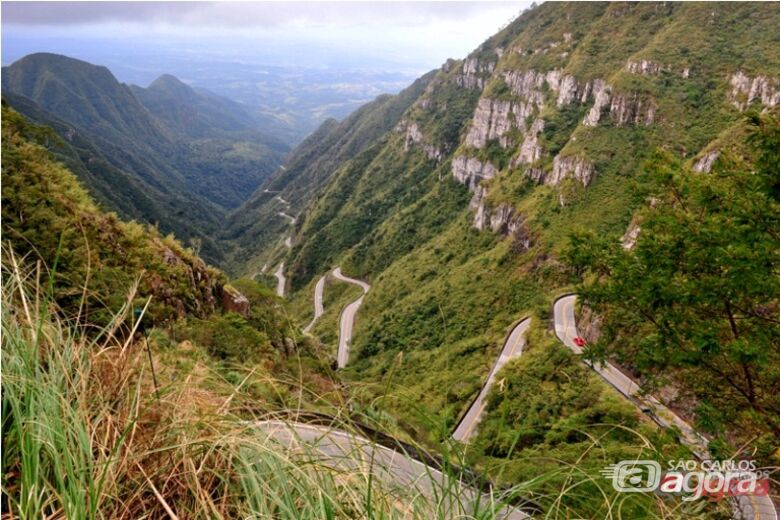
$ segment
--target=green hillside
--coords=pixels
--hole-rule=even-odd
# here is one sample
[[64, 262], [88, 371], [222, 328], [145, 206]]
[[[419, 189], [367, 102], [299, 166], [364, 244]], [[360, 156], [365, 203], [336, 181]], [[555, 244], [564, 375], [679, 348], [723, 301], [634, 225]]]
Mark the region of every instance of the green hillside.
[[[622, 460], [684, 461], [703, 456], [687, 439], [698, 431], [713, 459], [749, 459], [761, 467], [780, 468], [780, 37], [780, 3], [548, 2], [528, 9], [462, 60], [449, 60], [396, 95], [382, 95], [339, 122], [331, 118], [291, 152], [238, 104], [164, 75], [145, 88], [120, 84], [107, 69], [61, 56], [37, 53], [3, 69], [2, 157], [3, 321], [4, 414], [3, 508], [18, 517], [129, 518], [452, 518], [499, 519], [494, 510], [467, 509], [468, 498], [423, 500], [415, 487], [374, 482], [375, 459], [358, 450], [337, 467], [257, 438], [264, 421], [289, 420], [340, 428], [397, 446], [400, 438], [425, 462], [439, 455], [441, 473], [471, 482], [473, 468], [503, 498], [521, 499], [547, 519], [723, 520], [736, 517], [730, 500], [685, 500], [670, 493], [619, 493], [603, 470]], [[342, 312], [366, 290], [332, 274], [335, 267], [370, 284], [357, 313], [346, 368], [335, 364]], [[557, 298], [576, 292], [574, 343], [584, 344], [582, 357], [560, 343]], [[521, 353], [494, 374], [490, 372], [515, 326], [531, 318]], [[452, 435], [470, 405], [481, 402], [481, 420], [467, 443]], [[325, 274], [323, 312], [309, 332], [315, 284]], [[591, 369], [606, 360], [629, 384], [617, 384]], [[274, 292], [277, 265], [286, 277], [284, 298]], [[496, 378], [484, 401], [478, 396], [489, 374]], [[675, 422], [659, 412], [665, 405], [683, 420]]]
[[56, 129], [64, 142], [57, 151], [72, 167], [96, 198], [123, 216], [157, 224], [165, 231], [171, 231], [183, 239], [200, 243], [205, 257], [214, 262], [222, 260], [222, 247], [215, 242], [217, 227], [227, 210], [240, 204], [276, 167], [287, 150], [286, 145], [253, 129], [251, 120], [237, 104], [209, 93], [199, 93], [171, 77], [164, 77], [148, 89], [127, 86], [118, 82], [108, 69], [59, 55], [41, 53], [28, 56], [3, 69], [3, 91], [6, 101], [28, 118]]
[[[451, 61], [426, 79], [427, 85], [388, 132], [378, 135], [359, 152], [344, 158], [320, 192], [304, 208], [286, 264], [293, 290], [313, 287], [309, 282], [335, 265], [373, 285], [362, 306], [346, 377], [383, 393], [389, 387], [402, 396], [389, 407], [416, 438], [445, 439], [483, 381], [498, 352], [508, 326], [525, 314], [538, 317], [531, 349], [549, 349], [554, 337], [547, 327], [553, 298], [573, 288], [575, 280], [563, 256], [573, 232], [585, 230], [617, 243], [627, 231], [635, 211], [647, 204], [645, 165], [661, 148], [698, 173], [712, 170], [716, 155], [733, 146], [750, 154], [742, 138], [733, 138], [748, 109], [764, 110], [780, 104], [780, 54], [774, 29], [780, 22], [780, 10], [774, 4], [604, 4], [547, 3], [528, 11], [462, 61]], [[440, 418], [436, 429], [416, 418], [420, 407]], [[743, 432], [716, 428], [710, 433], [732, 441]], [[702, 417], [682, 401], [674, 405], [693, 420]], [[487, 428], [477, 444], [484, 445], [495, 432]], [[518, 429], [527, 418], [518, 417], [513, 425]], [[604, 418], [596, 413], [584, 424]], [[526, 449], [539, 449], [537, 438]]]
[[228, 262], [230, 268], [240, 270], [249, 260], [256, 268], [279, 248], [279, 238], [290, 233], [289, 221], [277, 214], [281, 212], [296, 215], [309, 205], [322, 191], [340, 165], [373, 145], [374, 141], [394, 127], [403, 113], [425, 88], [430, 78], [430, 74], [421, 78], [397, 96], [382, 96], [357, 110], [343, 121], [328, 120], [291, 152], [283, 167], [265, 183], [239, 208], [231, 214], [223, 238], [234, 245], [234, 251]]

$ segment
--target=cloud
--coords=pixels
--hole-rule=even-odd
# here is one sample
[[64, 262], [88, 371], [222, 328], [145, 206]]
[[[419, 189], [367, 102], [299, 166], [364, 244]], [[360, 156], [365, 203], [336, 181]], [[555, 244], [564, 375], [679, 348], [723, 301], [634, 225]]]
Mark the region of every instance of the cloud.
[[3, 25], [26, 26], [55, 26], [89, 25], [110, 22], [212, 28], [255, 28], [276, 29], [310, 27], [354, 27], [379, 21], [397, 27], [418, 27], [437, 23], [456, 22], [500, 12], [516, 15], [528, 2], [21, 2], [3, 1], [2, 6]]
[[0, 4], [2, 11], [3, 46], [2, 62], [7, 64], [29, 53], [45, 51], [68, 54], [118, 67], [122, 60], [121, 55], [195, 55], [257, 63], [308, 66], [380, 66], [419, 72], [439, 65], [447, 58], [464, 56], [530, 5], [530, 0], [473, 2], [159, 2], [16, 2], [3, 0]]

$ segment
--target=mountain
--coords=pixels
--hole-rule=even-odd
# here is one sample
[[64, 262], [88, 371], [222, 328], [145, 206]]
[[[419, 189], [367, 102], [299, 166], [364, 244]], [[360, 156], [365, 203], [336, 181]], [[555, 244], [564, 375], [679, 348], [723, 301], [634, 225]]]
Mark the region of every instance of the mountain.
[[[171, 130], [194, 137], [212, 136], [219, 132], [228, 133], [253, 130], [255, 124], [254, 120], [240, 104], [205, 90], [197, 91], [170, 74], [164, 74], [151, 83], [146, 89], [132, 84], [129, 88], [137, 98], [149, 111], [166, 124]], [[265, 137], [272, 143], [273, 138]], [[284, 146], [280, 141], [276, 146]]]
[[82, 307], [85, 321], [107, 326], [103, 314], [107, 308], [118, 309], [141, 272], [138, 297], [151, 297], [154, 301], [149, 310], [150, 319], [165, 320], [188, 314], [205, 318], [219, 308], [227, 280], [223, 274], [210, 267], [175, 240], [163, 237], [156, 229], [122, 221], [113, 214], [101, 211], [71, 172], [49, 154], [44, 147], [54, 136], [52, 129], [29, 124], [24, 118], [5, 105], [3, 111], [3, 170], [2, 207], [3, 233], [14, 253], [21, 258], [36, 256], [48, 266], [56, 266], [53, 297], [66, 313], [74, 313]]
[[[301, 162], [277, 173], [264, 186], [278, 188], [285, 199], [302, 172], [317, 170], [320, 188], [291, 205], [297, 218], [290, 252], [279, 246], [281, 237], [290, 232], [266, 210], [257, 226], [267, 228], [259, 258], [283, 258], [295, 303], [310, 296], [314, 280], [338, 264], [345, 273], [371, 282], [353, 339], [346, 377], [384, 391], [391, 387], [406, 398], [388, 406], [418, 438], [439, 438], [418, 416], [420, 406], [435, 413], [447, 432], [477, 392], [497, 355], [508, 327], [523, 315], [537, 318], [530, 349], [556, 348], [546, 325], [554, 298], [573, 289], [576, 279], [563, 260], [573, 232], [587, 231], [617, 243], [629, 231], [635, 213], [646, 206], [651, 185], [644, 171], [659, 150], [674, 156], [684, 167], [700, 173], [712, 171], [719, 155], [741, 154], [746, 112], [775, 110], [780, 101], [780, 52], [776, 38], [780, 9], [775, 4], [547, 3], [529, 10], [461, 61], [449, 61], [425, 79], [425, 87], [408, 93], [400, 116], [378, 122], [365, 118], [361, 133], [367, 140], [354, 152], [334, 156], [329, 168], [315, 168], [322, 156], [306, 152], [327, 146], [335, 125], [326, 126], [290, 154]], [[487, 428], [476, 438], [477, 451], [490, 459], [513, 449], [512, 457], [556, 451], [561, 439], [544, 438], [530, 430], [555, 431], [566, 423], [557, 412], [526, 414], [511, 395], [495, 395], [487, 412], [515, 414], [492, 417], [495, 428]], [[693, 420], [700, 417], [690, 404], [703, 394], [683, 384], [670, 403]], [[256, 208], [248, 203], [230, 217], [238, 241]], [[572, 421], [599, 420], [591, 405], [581, 401]], [[707, 431], [716, 437], [749, 441], [741, 428]], [[533, 363], [549, 372], [535, 374], [536, 384], [552, 379], [555, 368], [537, 357]], [[543, 406], [572, 411], [559, 394]], [[519, 440], [498, 435], [496, 430], [521, 432]], [[252, 198], [270, 205], [272, 194], [257, 193]], [[750, 427], [766, 434], [766, 425], [753, 422]]]
[[[36, 122], [55, 127], [64, 141], [58, 152], [81, 167], [73, 168], [99, 200], [109, 202], [120, 198], [131, 199], [109, 207], [128, 217], [159, 224], [162, 230], [171, 231], [184, 239], [198, 239], [202, 244], [204, 255], [213, 261], [220, 261], [221, 249], [212, 238], [226, 210], [241, 203], [280, 162], [287, 149], [285, 145], [252, 129], [250, 117], [242, 115], [239, 105], [210, 94], [198, 93], [172, 78], [163, 77], [146, 90], [120, 84], [106, 68], [62, 56], [42, 53], [28, 56], [3, 69], [3, 92], [7, 102]], [[121, 195], [125, 189], [137, 195], [129, 197]]]
[[360, 154], [373, 145], [375, 141], [395, 126], [404, 112], [423, 91], [432, 75], [426, 75], [396, 96], [385, 95], [362, 107], [341, 122], [329, 119], [299, 145], [287, 158], [284, 165], [239, 208], [232, 213], [223, 236], [227, 242], [234, 242], [238, 245], [229, 265], [238, 266], [255, 257], [273, 241], [273, 236], [287, 232], [289, 221], [279, 216], [279, 212], [296, 214], [308, 205], [322, 190], [338, 167], [350, 158]]

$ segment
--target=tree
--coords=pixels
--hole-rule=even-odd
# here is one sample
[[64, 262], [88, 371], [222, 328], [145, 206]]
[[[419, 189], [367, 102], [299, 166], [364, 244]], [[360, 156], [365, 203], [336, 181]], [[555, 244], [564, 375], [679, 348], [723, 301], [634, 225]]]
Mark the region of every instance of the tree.
[[746, 424], [773, 432], [776, 441], [780, 432], [780, 123], [775, 115], [750, 116], [746, 142], [753, 164], [724, 149], [711, 174], [694, 173], [668, 153], [658, 152], [645, 170], [651, 205], [640, 213], [641, 232], [634, 248], [627, 250], [617, 243], [582, 232], [574, 235], [566, 256], [570, 265], [583, 277], [579, 290], [583, 302], [604, 316], [604, 335], [590, 350], [591, 358], [613, 357], [656, 379], [669, 376], [691, 389], [699, 401], [699, 423], [717, 434], [729, 421], [734, 428]]

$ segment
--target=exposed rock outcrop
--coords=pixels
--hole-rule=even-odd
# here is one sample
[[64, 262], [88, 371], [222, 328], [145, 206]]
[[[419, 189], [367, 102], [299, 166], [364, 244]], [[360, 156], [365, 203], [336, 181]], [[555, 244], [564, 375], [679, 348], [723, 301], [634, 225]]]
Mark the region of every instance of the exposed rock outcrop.
[[565, 178], [574, 178], [585, 186], [588, 186], [592, 180], [594, 173], [593, 165], [587, 160], [579, 156], [573, 155], [563, 157], [559, 155], [553, 159], [553, 170], [544, 180], [545, 184], [556, 186]]
[[474, 214], [474, 227], [480, 230], [485, 229], [485, 225], [487, 221], [488, 216], [486, 212], [486, 208], [484, 199], [486, 194], [485, 188], [478, 184], [475, 188], [474, 193], [469, 204], [469, 208]]
[[440, 161], [443, 156], [443, 152], [440, 148], [425, 141], [424, 136], [417, 123], [403, 120], [396, 126], [396, 131], [405, 132], [404, 141], [404, 150], [408, 152], [414, 144], [418, 145], [429, 159]]
[[224, 285], [222, 291], [221, 301], [223, 309], [227, 312], [234, 312], [247, 317], [249, 313], [249, 300], [235, 288], [229, 285]]
[[543, 153], [543, 149], [539, 141], [539, 135], [542, 131], [544, 127], [544, 120], [540, 119], [536, 119], [529, 130], [526, 134], [520, 149], [519, 153], [513, 162], [513, 166], [524, 164], [531, 164], [541, 159]]
[[526, 103], [515, 103], [487, 98], [481, 98], [478, 102], [466, 140], [466, 145], [479, 149], [483, 148], [489, 140], [498, 139], [502, 147], [510, 145], [506, 134], [515, 128], [521, 129], [525, 126], [524, 119], [533, 113], [533, 107]]
[[461, 73], [456, 76], [456, 84], [464, 88], [481, 90], [485, 87], [486, 76], [492, 73], [495, 68], [496, 62], [492, 61], [481, 61], [477, 58], [473, 57], [465, 60], [462, 67]]
[[610, 105], [610, 117], [616, 126], [625, 126], [629, 124], [634, 124], [648, 126], [654, 122], [656, 108], [655, 103], [651, 100], [644, 100], [640, 98], [636, 92], [625, 94], [618, 94], [614, 96]]
[[635, 245], [641, 231], [641, 227], [636, 221], [632, 221], [627, 230], [621, 239], [621, 244], [624, 249], [629, 250], [633, 249]]
[[468, 157], [461, 155], [453, 159], [452, 164], [452, 171], [453, 175], [457, 181], [468, 186], [470, 190], [474, 190], [481, 180], [493, 178], [497, 174], [497, 169], [489, 162], [482, 162], [478, 159], [473, 157]]
[[588, 306], [583, 305], [576, 319], [578, 329], [582, 338], [586, 340], [587, 343], [592, 344], [597, 343], [601, 336], [602, 317], [596, 314]]
[[602, 80], [598, 79], [592, 83], [592, 91], [594, 98], [594, 104], [584, 118], [583, 123], [586, 126], [594, 127], [598, 125], [602, 115], [603, 109], [609, 105], [611, 98], [612, 88]]
[[503, 235], [512, 235], [516, 237], [520, 236], [520, 244], [519, 249], [526, 250], [531, 247], [531, 241], [530, 234], [523, 224], [524, 220], [522, 216], [517, 214], [516, 210], [510, 205], [506, 203], [501, 203], [495, 208], [491, 208], [485, 199], [486, 191], [483, 186], [477, 186], [475, 190], [469, 206], [474, 213], [474, 219], [473, 226], [480, 231], [488, 229], [495, 233], [499, 233]]
[[560, 107], [572, 102], [577, 98], [580, 88], [578, 81], [571, 75], [564, 75], [560, 80], [558, 91], [558, 96], [556, 102], [557, 106]]
[[648, 126], [655, 121], [656, 107], [654, 100], [642, 99], [637, 92], [613, 94], [613, 88], [601, 80], [594, 80], [592, 90], [594, 97], [594, 104], [583, 120], [585, 126], [594, 127], [598, 125], [602, 118], [606, 108], [615, 126], [625, 126], [629, 124], [635, 124]]
[[559, 70], [553, 70], [545, 72], [540, 72], [533, 70], [522, 71], [514, 70], [504, 73], [504, 79], [513, 93], [540, 109], [544, 103], [544, 90], [545, 86], [556, 94], [556, 105], [559, 107], [572, 102], [584, 93], [583, 103], [587, 98], [586, 86], [581, 86], [574, 76], [564, 74]]
[[651, 75], [658, 75], [662, 70], [666, 70], [664, 66], [656, 62], [649, 60], [643, 60], [637, 61], [628, 60], [626, 67], [627, 71], [634, 74]]
[[692, 168], [694, 172], [703, 173], [709, 173], [718, 157], [720, 152], [717, 150], [713, 150], [706, 153], [694, 161]]
[[757, 76], [751, 79], [740, 70], [730, 76], [729, 81], [731, 88], [729, 95], [733, 105], [741, 111], [745, 110], [752, 104], [757, 102], [765, 107], [770, 108], [780, 104], [780, 81], [776, 78], [769, 78], [765, 76]]
[[544, 101], [544, 94], [542, 89], [546, 80], [546, 75], [543, 73], [539, 73], [533, 70], [529, 70], [523, 71], [514, 70], [504, 73], [504, 79], [511, 91], [517, 96], [539, 108], [543, 107]]
[[539, 168], [527, 168], [524, 174], [525, 176], [538, 184], [544, 183], [545, 181], [546, 174], [543, 169]]

